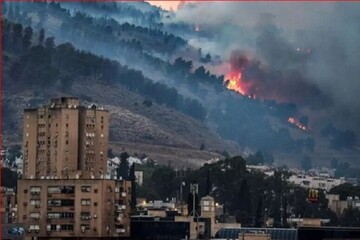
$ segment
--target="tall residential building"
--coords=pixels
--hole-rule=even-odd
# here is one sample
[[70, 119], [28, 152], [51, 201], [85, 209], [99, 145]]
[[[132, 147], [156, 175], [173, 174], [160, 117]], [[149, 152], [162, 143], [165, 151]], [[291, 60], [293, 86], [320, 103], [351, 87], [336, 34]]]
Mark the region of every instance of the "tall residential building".
[[61, 98], [57, 99], [52, 99], [48, 105], [35, 109], [27, 109], [24, 111], [23, 140], [24, 164], [24, 178], [36, 179], [42, 176], [50, 176], [56, 178], [66, 177], [76, 174], [91, 174], [96, 178], [106, 174], [109, 124], [108, 126], [109, 115], [108, 111], [93, 105], [87, 108], [80, 106], [78, 98]]
[[85, 238], [89, 239], [129, 237], [130, 231], [130, 216], [131, 182], [117, 179], [106, 179], [109, 123], [109, 112], [94, 105], [87, 107], [80, 106], [78, 98], [70, 98], [52, 99], [48, 105], [35, 109], [26, 109], [24, 113], [23, 148], [24, 162], [23, 177], [18, 183], [18, 220], [25, 225], [27, 239], [42, 239]]

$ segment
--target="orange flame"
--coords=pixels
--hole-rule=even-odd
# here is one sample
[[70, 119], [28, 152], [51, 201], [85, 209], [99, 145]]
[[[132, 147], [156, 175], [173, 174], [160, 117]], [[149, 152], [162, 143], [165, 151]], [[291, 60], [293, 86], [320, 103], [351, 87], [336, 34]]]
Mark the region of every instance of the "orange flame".
[[252, 82], [247, 82], [243, 81], [242, 76], [242, 72], [240, 71], [231, 71], [225, 78], [225, 82], [227, 83], [226, 87], [229, 89], [239, 93], [244, 96], [246, 96], [249, 98], [255, 99], [256, 97], [255, 93], [254, 92], [253, 94], [251, 89], [255, 88]]
[[301, 123], [296, 119], [292, 117], [289, 117], [288, 120], [288, 122], [302, 130], [307, 131], [308, 129], [306, 126]]
[[241, 78], [242, 80], [242, 73], [240, 72], [236, 73], [235, 72], [228, 74], [228, 76], [226, 76], [226, 78], [228, 81], [227, 88], [234, 91], [241, 93], [243, 95], [245, 95], [245, 89], [243, 88], [241, 82], [242, 84]]

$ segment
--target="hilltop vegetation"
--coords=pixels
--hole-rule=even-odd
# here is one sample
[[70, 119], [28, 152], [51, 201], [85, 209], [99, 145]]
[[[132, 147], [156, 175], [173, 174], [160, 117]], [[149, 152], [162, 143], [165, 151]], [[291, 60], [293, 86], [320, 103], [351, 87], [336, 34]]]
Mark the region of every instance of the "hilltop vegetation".
[[[44, 89], [66, 93], [74, 93], [74, 84], [97, 84], [98, 89], [91, 89], [92, 95], [98, 95], [107, 87], [120, 92], [127, 89], [127, 94], [141, 96], [143, 99], [136, 102], [137, 106], [144, 106], [151, 109], [154, 104], [188, 115], [200, 123], [205, 124], [224, 139], [234, 141], [244, 149], [249, 148], [250, 152], [261, 151], [276, 154], [288, 154], [289, 158], [298, 162], [306, 156], [317, 154], [320, 139], [315, 137], [313, 132], [301, 132], [287, 122], [290, 117], [301, 116], [296, 104], [250, 99], [228, 90], [224, 76], [214, 74], [209, 69], [222, 63], [218, 56], [213, 56], [191, 46], [186, 39], [173, 33], [167, 32], [161, 22], [163, 12], [147, 7], [143, 9], [124, 3], [80, 3], [82, 4], [37, 2], [38, 3], [4, 3], [3, 15], [12, 22], [23, 24], [22, 30], [18, 25], [5, 30], [3, 37], [7, 42], [6, 50], [9, 54], [4, 59], [7, 63], [11, 80], [5, 82], [5, 87], [24, 89], [29, 88], [36, 93], [44, 93]], [[119, 102], [108, 96], [100, 97], [111, 105]], [[83, 99], [92, 99], [89, 93], [80, 93]], [[176, 129], [176, 134], [188, 131]], [[140, 115], [144, 114], [146, 108], [142, 108]], [[340, 144], [337, 150], [340, 151], [344, 148]], [[150, 143], [152, 137], [148, 137], [147, 143]], [[338, 135], [340, 140], [346, 135]], [[216, 149], [221, 152], [227, 149]], [[150, 24], [144, 24], [148, 19]], [[9, 28], [5, 23], [3, 28]], [[137, 107], [131, 106], [132, 111]], [[25, 24], [31, 25], [25, 28]], [[34, 62], [31, 58], [37, 58]]]

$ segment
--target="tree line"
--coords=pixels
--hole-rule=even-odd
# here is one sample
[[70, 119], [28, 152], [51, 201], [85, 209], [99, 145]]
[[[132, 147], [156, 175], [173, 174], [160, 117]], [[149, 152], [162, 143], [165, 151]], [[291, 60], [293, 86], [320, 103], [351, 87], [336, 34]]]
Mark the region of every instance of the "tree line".
[[167, 87], [165, 84], [155, 82], [143, 76], [142, 72], [130, 69], [126, 66], [122, 66], [118, 62], [94, 55], [88, 52], [76, 50], [70, 43], [55, 45], [55, 41], [53, 37], [46, 37], [43, 30], [40, 31], [36, 40], [33, 39], [33, 31], [31, 27], [23, 28], [22, 24], [13, 24], [4, 19], [3, 24], [3, 35], [4, 51], [9, 51], [20, 56], [12, 65], [10, 71], [11, 83], [20, 86], [24, 89], [29, 87], [34, 89], [38, 88], [43, 89], [49, 87], [59, 87], [63, 90], [69, 89], [74, 81], [85, 81], [86, 77], [90, 77], [103, 80], [103, 84], [120, 85], [147, 98], [151, 99], [155, 102], [177, 110], [186, 114], [200, 121], [204, 121], [206, 114], [206, 109], [197, 101], [193, 99], [187, 98], [179, 94], [176, 89]]
[[[287, 219], [296, 217], [330, 219], [329, 226], [360, 226], [360, 222], [359, 218], [354, 218], [350, 224], [351, 217], [356, 216], [360, 213], [359, 209], [347, 209], [342, 215], [338, 216], [330, 210], [324, 191], [319, 190], [318, 202], [312, 203], [307, 200], [308, 194], [308, 190], [304, 188], [294, 185], [285, 180], [291, 175], [284, 169], [280, 169], [275, 172], [273, 176], [266, 176], [262, 173], [258, 172], [249, 172], [246, 168], [246, 160], [240, 156], [236, 156], [205, 165], [198, 169], [186, 169], [174, 170], [170, 165], [156, 165], [149, 163], [141, 165], [135, 164], [136, 171], [143, 171], [143, 186], [137, 185], [137, 196], [146, 198], [149, 200], [168, 200], [173, 197], [180, 198], [180, 185], [184, 182], [182, 199], [187, 202], [192, 209], [192, 197], [190, 191], [190, 184], [195, 183], [199, 184], [199, 191], [196, 202], [203, 197], [207, 195], [214, 197], [215, 201], [224, 207], [224, 214], [218, 217], [218, 221], [226, 221], [229, 216], [234, 216], [236, 220], [244, 226], [259, 227], [264, 227], [266, 219], [270, 218], [274, 219], [273, 227], [291, 227], [291, 224], [287, 222]], [[350, 196], [358, 193], [358, 188], [345, 186], [338, 186], [330, 193], [339, 193], [343, 196]], [[123, 157], [121, 161], [118, 173], [126, 176], [126, 169], [130, 169], [125, 157], [128, 154], [122, 153]]]

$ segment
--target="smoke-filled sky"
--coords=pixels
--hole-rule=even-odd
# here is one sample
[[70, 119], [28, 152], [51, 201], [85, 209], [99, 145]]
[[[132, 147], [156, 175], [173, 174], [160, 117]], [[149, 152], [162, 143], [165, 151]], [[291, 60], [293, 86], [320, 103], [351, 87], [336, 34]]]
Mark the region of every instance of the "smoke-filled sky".
[[[335, 2], [193, 2], [181, 3], [180, 8], [175, 8], [179, 3], [172, 2], [172, 9], [176, 10], [173, 21], [183, 22], [199, 26], [200, 30], [212, 33], [212, 37], [195, 37], [188, 40], [192, 44], [201, 48], [206, 52], [219, 55], [224, 59], [230, 60], [234, 53], [240, 51], [246, 55], [249, 61], [256, 65], [251, 74], [255, 74], [259, 79], [251, 79], [262, 85], [262, 92], [269, 88], [269, 95], [274, 94], [303, 98], [304, 107], [318, 111], [327, 112], [324, 116], [341, 118], [353, 128], [358, 128], [360, 117], [360, 100], [358, 96], [360, 89], [360, 3], [352, 2], [345, 3]], [[164, 3], [156, 2], [166, 9], [170, 7]]]

